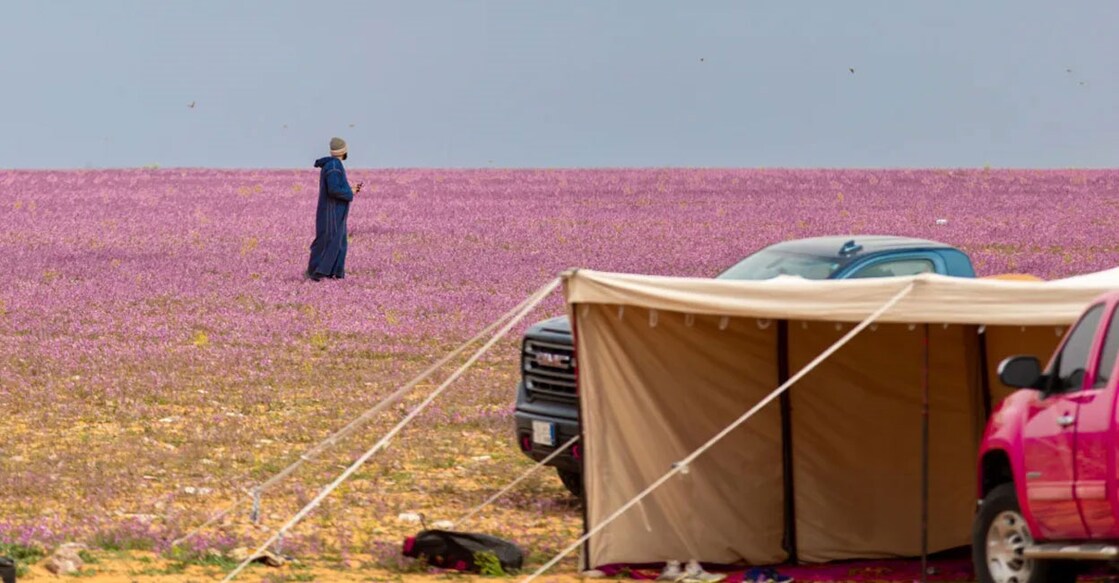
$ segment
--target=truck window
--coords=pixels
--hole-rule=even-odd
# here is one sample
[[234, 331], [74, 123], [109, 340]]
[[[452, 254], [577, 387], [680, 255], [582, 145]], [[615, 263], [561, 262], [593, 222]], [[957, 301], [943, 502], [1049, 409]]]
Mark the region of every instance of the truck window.
[[1101, 319], [1104, 307], [1101, 303], [1088, 310], [1075, 327], [1054, 363], [1056, 374], [1051, 376], [1049, 388], [1049, 393], [1062, 393], [1081, 390], [1083, 387], [1087, 363], [1097, 329]]
[[1113, 314], [1102, 351], [1096, 377], [1094, 384], [1094, 388], [1106, 388], [1116, 364], [1117, 354], [1119, 354], [1119, 314]]
[[716, 279], [741, 280], [764, 280], [783, 275], [789, 275], [818, 280], [829, 278], [841, 265], [829, 258], [766, 249], [749, 256], [716, 277]]
[[860, 269], [849, 277], [854, 278], [864, 278], [906, 276], [917, 275], [923, 273], [931, 273], [936, 270], [931, 260], [925, 259], [906, 259], [902, 260], [889, 261], [871, 264]]

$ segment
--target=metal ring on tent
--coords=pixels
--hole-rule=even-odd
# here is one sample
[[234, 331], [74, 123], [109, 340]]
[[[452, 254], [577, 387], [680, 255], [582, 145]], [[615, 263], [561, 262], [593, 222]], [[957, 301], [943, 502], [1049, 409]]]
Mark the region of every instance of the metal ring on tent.
[[835, 327], [837, 331], [841, 331], [843, 327], [843, 325], [841, 322], [837, 322], [835, 325]]
[[942, 326], [944, 330], [947, 330], [949, 327], [949, 323], [943, 323]]
[[806, 321], [802, 321], [802, 329], [808, 330], [808, 322]]
[[685, 314], [685, 325], [688, 327], [692, 327], [694, 324], [695, 318], [694, 314]]
[[872, 332], [877, 331], [878, 327], [879, 326], [875, 323], [876, 324], [871, 324], [870, 323], [869, 328]]
[[724, 316], [720, 319], [719, 328], [720, 330], [724, 330], [728, 327], [729, 323], [729, 318], [728, 316]]
[[978, 334], [983, 334], [986, 330], [986, 325], [980, 325], [978, 329]]
[[580, 306], [581, 308], [581, 313], [584, 318], [588, 316], [590, 311], [590, 307], [589, 304], [584, 304]]
[[649, 310], [649, 323], [650, 327], [656, 327], [658, 320], [658, 312], [654, 309]]
[[624, 316], [624, 305], [620, 305], [618, 308], [618, 319], [622, 319]]
[[1064, 334], [1063, 328], [1059, 327], [1056, 327], [1054, 331], [1057, 337], [1062, 337]]
[[759, 329], [764, 330], [769, 328], [773, 321], [769, 319], [757, 319], [756, 323]]
[[915, 323], [912, 323], [908, 324], [908, 329], [909, 331], [913, 331], [916, 329], [916, 325]]

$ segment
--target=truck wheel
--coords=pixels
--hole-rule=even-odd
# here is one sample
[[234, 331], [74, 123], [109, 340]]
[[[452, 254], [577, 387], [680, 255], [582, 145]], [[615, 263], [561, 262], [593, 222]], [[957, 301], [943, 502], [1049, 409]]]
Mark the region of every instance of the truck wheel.
[[583, 496], [583, 487], [582, 474], [579, 472], [568, 471], [557, 468], [557, 472], [565, 488], [574, 496], [581, 499]]
[[1021, 512], [1013, 482], [997, 486], [985, 497], [973, 524], [972, 543], [973, 562], [979, 583], [1075, 583], [1076, 571], [1066, 562], [1047, 560], [1026, 559], [1022, 555], [1025, 548], [1033, 543], [1033, 537]]

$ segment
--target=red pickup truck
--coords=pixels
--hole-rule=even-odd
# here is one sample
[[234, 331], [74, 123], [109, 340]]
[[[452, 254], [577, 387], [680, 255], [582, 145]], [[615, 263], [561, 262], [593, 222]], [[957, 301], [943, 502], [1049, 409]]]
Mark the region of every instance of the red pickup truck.
[[1043, 373], [1037, 357], [1017, 355], [1002, 362], [997, 373], [1004, 384], [1021, 389], [1006, 398], [989, 420], [979, 452], [979, 507], [972, 532], [972, 552], [977, 575], [982, 583], [1071, 583], [1087, 561], [1119, 561], [1119, 413], [1117, 357], [1119, 350], [1119, 292], [1112, 292], [1095, 300], [1066, 335]]

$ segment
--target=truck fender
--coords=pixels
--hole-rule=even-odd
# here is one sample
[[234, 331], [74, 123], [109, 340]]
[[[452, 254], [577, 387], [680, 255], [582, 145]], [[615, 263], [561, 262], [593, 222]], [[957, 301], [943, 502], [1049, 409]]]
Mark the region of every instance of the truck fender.
[[977, 489], [978, 500], [980, 504], [989, 492], [997, 486], [1012, 480], [1014, 484], [1022, 514], [1033, 532], [1039, 532], [1027, 498], [1024, 457], [1024, 451], [1021, 438], [1022, 434], [1021, 427], [1023, 416], [1016, 414], [1015, 407], [1001, 407], [991, 417], [979, 454]]

